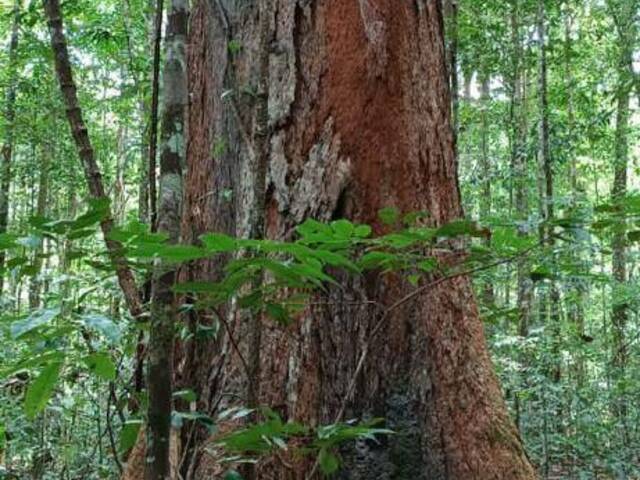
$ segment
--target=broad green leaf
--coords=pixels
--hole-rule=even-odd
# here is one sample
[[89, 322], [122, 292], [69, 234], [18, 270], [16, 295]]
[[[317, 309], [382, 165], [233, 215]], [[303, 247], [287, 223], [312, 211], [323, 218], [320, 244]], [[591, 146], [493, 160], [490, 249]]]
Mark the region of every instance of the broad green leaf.
[[160, 258], [166, 261], [179, 263], [204, 258], [208, 255], [203, 249], [194, 246], [186, 245], [163, 245], [158, 248], [156, 255]]
[[142, 426], [142, 420], [138, 419], [128, 419], [124, 424], [120, 432], [119, 443], [119, 449], [122, 454], [130, 450], [135, 445], [138, 435], [139, 431]]
[[15, 235], [5, 234], [0, 234], [0, 250], [4, 250], [14, 248], [18, 245], [16, 242], [17, 238]]
[[206, 250], [213, 253], [222, 252], [229, 252], [233, 251], [237, 249], [237, 241], [233, 238], [229, 236], [221, 234], [207, 234], [200, 237], [200, 241], [201, 240]]
[[286, 325], [290, 325], [291, 321], [289, 313], [285, 307], [279, 304], [267, 303], [265, 307], [267, 315], [279, 323]]
[[103, 380], [112, 381], [116, 379], [116, 367], [108, 354], [104, 353], [93, 353], [84, 358], [84, 361], [91, 371]]
[[387, 225], [392, 225], [398, 222], [400, 215], [400, 213], [398, 209], [391, 207], [385, 207], [378, 212], [378, 216], [383, 223]]
[[25, 319], [17, 322], [14, 322], [11, 327], [11, 333], [14, 339], [19, 338], [29, 332], [52, 321], [54, 319], [60, 314], [61, 310], [58, 308], [53, 308], [35, 312]]
[[355, 230], [355, 226], [350, 221], [343, 219], [331, 222], [331, 226], [333, 229], [334, 233], [338, 236], [345, 238], [351, 238]]
[[640, 231], [632, 231], [627, 233], [627, 237], [630, 242], [640, 242]]
[[10, 365], [8, 364], [0, 370], [0, 378], [7, 378], [13, 376], [19, 372], [27, 370], [47, 364], [58, 363], [64, 361], [65, 356], [63, 352], [48, 350], [35, 355], [31, 353], [26, 356], [22, 357], [14, 364]]
[[47, 366], [42, 370], [37, 378], [30, 385], [25, 395], [24, 407], [27, 418], [33, 420], [45, 407], [52, 395], [56, 386], [63, 363], [61, 362], [55, 362]]
[[322, 472], [327, 475], [330, 475], [336, 472], [339, 468], [339, 461], [337, 456], [327, 448], [321, 448], [319, 452], [318, 463]]
[[370, 237], [372, 233], [372, 229], [370, 226], [366, 225], [359, 225], [355, 228], [354, 235], [355, 237], [362, 238], [368, 238]]
[[440, 227], [437, 231], [437, 236], [442, 237], [449, 238], [467, 235], [474, 237], [483, 237], [487, 238], [491, 235], [488, 229], [479, 227], [476, 222], [465, 220], [457, 220]]
[[115, 344], [120, 341], [122, 334], [120, 327], [110, 318], [100, 314], [86, 314], [81, 317], [81, 321], [90, 329], [96, 330], [106, 337], [111, 342]]

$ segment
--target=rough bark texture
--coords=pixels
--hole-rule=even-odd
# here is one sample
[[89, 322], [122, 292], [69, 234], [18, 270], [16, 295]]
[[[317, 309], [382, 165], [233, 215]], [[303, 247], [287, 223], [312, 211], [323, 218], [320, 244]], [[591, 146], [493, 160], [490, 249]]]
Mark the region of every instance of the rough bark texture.
[[[82, 165], [87, 185], [91, 198], [96, 200], [108, 202], [108, 196], [106, 195], [100, 170], [95, 158], [94, 152], [78, 101], [76, 84], [73, 79], [72, 70], [63, 28], [63, 23], [59, 0], [45, 0], [44, 5], [49, 25], [52, 47], [54, 54], [56, 72], [62, 95], [66, 108], [66, 114]], [[107, 249], [116, 270], [117, 277], [131, 315], [136, 319], [142, 312], [142, 306], [133, 274], [121, 254], [122, 246], [119, 242], [110, 239], [109, 235], [113, 228], [114, 224], [110, 210], [100, 223]]]
[[[454, 149], [457, 149], [457, 140], [459, 133], [459, 107], [460, 103], [459, 94], [459, 86], [458, 63], [457, 59], [458, 55], [458, 0], [444, 0], [444, 10], [446, 30], [446, 49], [450, 88], [452, 103], [452, 120], [454, 139]], [[465, 98], [470, 99], [469, 91], [470, 82], [465, 79]]]
[[[186, 151], [185, 143], [186, 127], [185, 117], [187, 104], [186, 49], [187, 44], [188, 2], [184, 0], [171, 0], [166, 35], [166, 56], [164, 72], [164, 102], [162, 114], [160, 171], [160, 195], [158, 205], [158, 232], [167, 234], [170, 243], [178, 243], [180, 237], [183, 191], [182, 173]], [[175, 322], [177, 312], [173, 290], [176, 279], [176, 267], [159, 260], [155, 266], [152, 287], [151, 324], [148, 348], [148, 391], [149, 395], [145, 480], [166, 480], [173, 477], [170, 452], [173, 372], [173, 349]]]
[[[17, 87], [17, 58], [19, 39], [20, 13], [20, 1], [16, 0], [14, 5], [12, 31], [9, 46], [9, 74], [4, 115], [5, 131], [1, 153], [0, 164], [0, 234], [6, 233], [8, 227], [9, 211], [9, 197], [11, 184], [13, 148], [15, 125], [15, 106]], [[0, 271], [4, 268], [6, 255], [5, 251], [0, 251]], [[0, 298], [2, 294], [4, 283], [4, 275], [0, 275]]]
[[[269, 64], [270, 92], [268, 107], [271, 135], [266, 205], [266, 234], [272, 238], [290, 238], [293, 227], [308, 217], [324, 220], [343, 217], [377, 226], [377, 210], [390, 205], [405, 211], [428, 210], [434, 224], [442, 224], [461, 215], [450, 117], [451, 111], [439, 1], [360, 0], [351, 2], [335, 1], [274, 0]], [[507, 411], [488, 355], [469, 282], [461, 277], [433, 289], [394, 312], [370, 348], [370, 353], [347, 407], [346, 418], [385, 417], [388, 427], [400, 432], [378, 444], [363, 442], [342, 452], [345, 463], [338, 479], [531, 479], [535, 477]], [[255, 2], [199, 1], [191, 22], [189, 155], [183, 235], [193, 241], [202, 230], [213, 226], [248, 237], [254, 227], [251, 206], [255, 204], [255, 150], [247, 131], [252, 131], [254, 96], [243, 92], [255, 90], [260, 78], [259, 14]], [[262, 334], [259, 402], [277, 409], [286, 417], [314, 425], [332, 422], [339, 411], [367, 336], [379, 318], [369, 307], [346, 307], [347, 302], [373, 298], [383, 303], [391, 303], [411, 287], [397, 278], [368, 277], [345, 281], [345, 289], [332, 291], [327, 298], [334, 306], [310, 311], [288, 331], [267, 324]], [[198, 358], [196, 345], [187, 356], [199, 375], [181, 367], [181, 382], [193, 381], [191, 387], [202, 392], [200, 409], [211, 412], [218, 406], [246, 400], [246, 376], [226, 339]], [[268, 460], [258, 467], [259, 479], [303, 479], [311, 471], [313, 462], [293, 458], [291, 464]], [[211, 472], [202, 443], [193, 448], [194, 461], [182, 466], [187, 478], [206, 478]], [[236, 337], [247, 355], [248, 328], [233, 316]], [[215, 277], [215, 266], [199, 261], [190, 276]], [[220, 36], [225, 31], [243, 50], [230, 54]], [[225, 102], [219, 99], [225, 89], [234, 89]], [[225, 142], [224, 152], [213, 148], [220, 138]]]

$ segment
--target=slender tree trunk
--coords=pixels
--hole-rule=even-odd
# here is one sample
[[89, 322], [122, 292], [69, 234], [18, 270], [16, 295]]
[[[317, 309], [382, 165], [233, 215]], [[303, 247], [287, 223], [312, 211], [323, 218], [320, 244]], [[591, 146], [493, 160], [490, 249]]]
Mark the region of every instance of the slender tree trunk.
[[[489, 110], [491, 105], [490, 82], [490, 75], [483, 75], [481, 83], [481, 157], [482, 185], [480, 203], [480, 216], [486, 218], [490, 217], [492, 212], [492, 183], [493, 172], [490, 155], [489, 134], [490, 125], [489, 118]], [[495, 294], [492, 282], [487, 282], [484, 288], [483, 299], [486, 306], [491, 307], [495, 302]], [[486, 239], [486, 246], [490, 247], [491, 239]]]
[[[129, 60], [129, 75], [133, 80], [138, 101], [138, 108], [141, 122], [144, 124], [148, 110], [150, 110], [135, 63], [135, 55], [132, 35], [133, 31], [131, 22], [132, 12], [130, 0], [123, 0], [123, 18], [127, 43], [127, 47]], [[146, 223], [150, 221], [149, 209], [148, 154], [148, 149], [145, 150], [148, 140], [147, 129], [142, 128], [140, 134], [140, 179], [138, 187], [138, 216], [140, 221]], [[155, 33], [155, 28], [152, 22], [147, 22], [151, 24], [150, 31]], [[153, 49], [153, 40], [151, 43]], [[123, 80], [126, 77], [122, 75]]]
[[[633, 47], [636, 35], [632, 17], [636, 10], [633, 6], [634, 2], [623, 2], [617, 17], [619, 55], [616, 120], [614, 150], [614, 180], [612, 194], [613, 202], [622, 202], [627, 193], [629, 149], [630, 109], [630, 100], [633, 83]], [[615, 294], [611, 312], [611, 320], [614, 343], [612, 355], [613, 377], [615, 383], [624, 380], [628, 358], [627, 343], [625, 336], [629, 315], [629, 305]], [[612, 269], [615, 290], [624, 287], [628, 281], [628, 253], [626, 237], [624, 230], [619, 230], [614, 235], [612, 242]], [[626, 437], [626, 418], [627, 410], [625, 396], [621, 396], [613, 403], [613, 413], [621, 421]]]
[[[171, 0], [166, 35], [166, 58], [164, 70], [164, 87], [165, 97], [162, 116], [160, 171], [160, 193], [158, 209], [158, 232], [168, 235], [170, 243], [178, 243], [180, 235], [183, 189], [182, 171], [185, 164], [185, 140], [187, 97], [186, 56], [188, 13], [188, 2], [184, 0]], [[148, 348], [148, 391], [149, 395], [145, 480], [166, 480], [173, 478], [175, 465], [171, 465], [170, 451], [173, 374], [174, 319], [177, 313], [173, 289], [176, 278], [175, 266], [159, 261], [156, 265], [152, 285], [151, 324]]]
[[[568, 130], [567, 137], [570, 158], [569, 171], [569, 181], [571, 192], [571, 213], [577, 213], [578, 202], [582, 188], [579, 181], [578, 170], [577, 153], [574, 149], [575, 127], [575, 112], [573, 91], [575, 87], [575, 80], [572, 63], [573, 53], [572, 31], [574, 24], [574, 11], [569, 7], [565, 10], [564, 21], [565, 30], [564, 47], [565, 79], [566, 105]], [[577, 333], [582, 341], [585, 333], [584, 308], [586, 282], [582, 279], [578, 278], [571, 281], [572, 298], [567, 306], [570, 323], [574, 325]], [[575, 230], [573, 236], [576, 248], [571, 250], [573, 261], [580, 265], [581, 270], [587, 272], [590, 267], [583, 257], [586, 231]], [[584, 355], [580, 352], [576, 361], [576, 377], [579, 388], [583, 386], [585, 378]]]
[[[12, 30], [9, 47], [8, 72], [9, 70], [8, 87], [6, 93], [4, 120], [6, 125], [1, 154], [0, 162], [0, 235], [6, 233], [8, 227], [9, 213], [9, 201], [12, 173], [12, 164], [14, 145], [15, 119], [15, 106], [18, 77], [18, 53], [20, 18], [20, 0], [15, 0], [12, 17], [13, 17]], [[0, 271], [4, 269], [6, 256], [5, 251], [0, 251]], [[2, 297], [4, 282], [4, 275], [0, 275], [0, 297]]]
[[[66, 110], [67, 117], [82, 165], [89, 192], [93, 199], [108, 204], [109, 199], [105, 191], [101, 174], [77, 98], [77, 89], [74, 81], [63, 27], [63, 23], [59, 0], [44, 0], [44, 5], [49, 25], [52, 47], [54, 54], [55, 66]], [[100, 223], [105, 243], [111, 259], [115, 266], [117, 278], [131, 314], [135, 319], [142, 314], [142, 306], [133, 274], [126, 261], [121, 255], [122, 245], [118, 242], [111, 239], [110, 234], [114, 226], [113, 218], [109, 207], [107, 214]]]
[[152, 81], [152, 91], [151, 108], [149, 124], [149, 141], [148, 164], [147, 172], [148, 174], [148, 187], [150, 218], [150, 224], [153, 232], [156, 228], [157, 218], [156, 157], [157, 157], [159, 94], [161, 45], [162, 37], [162, 22], [164, 6], [164, 0], [156, 0], [156, 11], [154, 24], [155, 32], [153, 46], [153, 62], [151, 79]]
[[[39, 173], [37, 201], [35, 215], [41, 219], [46, 216], [47, 207], [49, 199], [49, 176], [51, 152], [51, 145], [45, 145], [41, 151], [41, 159]], [[36, 273], [31, 279], [29, 294], [29, 304], [31, 309], [37, 309], [40, 305], [40, 299], [42, 283], [42, 274], [41, 270], [43, 264], [42, 255], [44, 251], [45, 239], [40, 247], [35, 250], [34, 254], [34, 265], [36, 268]]]
[[[272, 130], [266, 203], [266, 237], [287, 238], [295, 225], [310, 217], [325, 221], [342, 217], [376, 225], [378, 210], [391, 204], [404, 211], [429, 210], [435, 224], [443, 224], [461, 215], [450, 118], [451, 105], [439, 2], [400, 3], [394, 0], [292, 2], [283, 0], [273, 2], [270, 62], [269, 126]], [[362, 445], [344, 450], [345, 464], [339, 478], [484, 479], [531, 479], [535, 476], [508, 415], [487, 352], [472, 293], [467, 279], [453, 280], [400, 309], [370, 346], [365, 339], [379, 318], [367, 307], [346, 307], [347, 302], [370, 299], [389, 304], [409, 287], [399, 279], [344, 279], [343, 288], [327, 294], [329, 306], [309, 311], [287, 332], [272, 326], [263, 329], [260, 354], [259, 403], [278, 409], [284, 417], [312, 425], [335, 422], [346, 395], [346, 418], [383, 417], [398, 434], [381, 445]], [[251, 232], [251, 217], [245, 206], [253, 204], [255, 173], [251, 156], [255, 146], [245, 141], [231, 104], [218, 113], [200, 96], [205, 83], [212, 98], [219, 98], [223, 90], [216, 90], [228, 53], [218, 49], [220, 61], [211, 60], [213, 30], [221, 3], [238, 38], [243, 38], [243, 51], [235, 57], [232, 88], [242, 108], [242, 85], [257, 85], [262, 48], [257, 7], [240, 9], [234, 2], [221, 1], [212, 6], [199, 6], [209, 26], [194, 29], [189, 58], [200, 59], [191, 64], [194, 92], [190, 117], [199, 123], [189, 125], [190, 145], [202, 142], [202, 122], [211, 121], [218, 133], [233, 125], [226, 140], [238, 159], [231, 166], [221, 159], [211, 175], [232, 173], [236, 233]], [[211, 363], [212, 373], [199, 379], [195, 389], [212, 399], [201, 407], [210, 413], [236, 402], [246, 404], [247, 380], [235, 355], [220, 366], [218, 358]], [[313, 461], [296, 457], [288, 460], [290, 469], [275, 459], [264, 460], [256, 470], [259, 479], [305, 479], [313, 470]], [[200, 447], [200, 464], [191, 478], [208, 478], [220, 465], [210, 463]], [[353, 395], [347, 395], [358, 359], [365, 349], [369, 354]], [[246, 324], [237, 324], [236, 331], [246, 353], [251, 332]]]
[[[523, 52], [518, 14], [518, 0], [514, 0], [512, 7], [511, 18], [513, 60], [511, 116], [513, 124], [512, 139], [512, 163], [515, 217], [520, 222], [519, 235], [528, 235], [529, 208], [528, 171], [526, 147], [527, 133], [527, 117], [523, 66], [521, 60]], [[529, 274], [528, 261], [524, 258], [517, 260], [517, 304], [520, 312], [518, 326], [520, 336], [527, 336], [531, 320], [531, 314], [533, 287]]]
[[[538, 140], [538, 185], [540, 218], [542, 222], [539, 229], [540, 242], [547, 248], [552, 270], [555, 268], [553, 228], [551, 224], [554, 217], [554, 204], [553, 171], [550, 147], [548, 106], [548, 83], [546, 45], [547, 40], [546, 25], [546, 16], [544, 0], [539, 0], [538, 4], [537, 25], [538, 36], [540, 44], [538, 66], [538, 99], [539, 105]], [[552, 333], [551, 339], [554, 365], [550, 366], [551, 376], [557, 383], [560, 379], [560, 301], [558, 288], [553, 278], [550, 283], [548, 292], [541, 292], [540, 299], [541, 316], [543, 325], [549, 325]]]

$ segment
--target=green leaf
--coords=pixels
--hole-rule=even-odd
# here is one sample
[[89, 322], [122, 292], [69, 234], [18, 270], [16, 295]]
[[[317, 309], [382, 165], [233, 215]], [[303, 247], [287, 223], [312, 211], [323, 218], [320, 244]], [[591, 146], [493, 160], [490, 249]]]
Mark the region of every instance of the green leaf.
[[356, 227], [354, 232], [354, 236], [360, 238], [367, 238], [371, 236], [372, 232], [372, 228], [368, 225], [360, 225]]
[[319, 452], [318, 462], [321, 470], [325, 475], [329, 475], [334, 473], [338, 470], [339, 466], [339, 461], [337, 456], [327, 448], [321, 448]]
[[15, 240], [17, 244], [26, 248], [33, 249], [39, 248], [42, 244], [42, 237], [35, 235], [28, 235], [30, 236], [22, 237]]
[[15, 235], [5, 234], [0, 234], [0, 250], [4, 250], [14, 248], [17, 246], [16, 239], [17, 239]]
[[385, 207], [378, 212], [378, 216], [382, 222], [386, 225], [391, 225], [396, 224], [400, 216], [399, 210], [393, 207]]
[[457, 220], [440, 227], [437, 231], [437, 236], [448, 238], [457, 237], [466, 235], [474, 237], [480, 237], [489, 238], [491, 234], [489, 230], [484, 228], [479, 227], [477, 223], [469, 220]]
[[37, 378], [32, 383], [27, 390], [25, 397], [24, 406], [27, 418], [33, 420], [45, 407], [52, 395], [56, 386], [63, 363], [57, 362], [49, 365], [42, 370]]
[[214, 433], [216, 429], [215, 424], [212, 418], [207, 415], [203, 413], [197, 412], [184, 412], [172, 411], [172, 424], [177, 428], [181, 427], [185, 420], [189, 421], [193, 421], [198, 423], [207, 428], [210, 433]]
[[627, 237], [630, 242], [640, 242], [640, 231], [632, 231], [627, 233]]
[[330, 223], [333, 230], [337, 236], [345, 238], [351, 238], [355, 230], [355, 226], [350, 221], [343, 219]]
[[108, 354], [104, 353], [95, 353], [85, 357], [84, 361], [92, 372], [103, 380], [112, 381], [116, 379], [116, 367]]
[[202, 249], [194, 246], [186, 245], [164, 245], [158, 247], [156, 253], [157, 256], [165, 261], [179, 263], [204, 258], [209, 255]]
[[110, 201], [108, 197], [106, 197], [99, 199], [93, 199], [89, 200], [90, 207], [88, 211], [74, 220], [71, 226], [71, 230], [79, 230], [96, 224], [108, 216], [110, 209]]
[[89, 328], [98, 331], [114, 344], [120, 341], [122, 334], [120, 327], [111, 319], [101, 314], [86, 314], [81, 317], [81, 321]]
[[399, 260], [398, 256], [394, 254], [382, 252], [369, 252], [362, 256], [358, 263], [361, 268], [365, 269], [386, 268]]
[[138, 419], [128, 419], [124, 424], [120, 432], [119, 443], [119, 449], [122, 454], [130, 450], [135, 445], [138, 435], [139, 431], [142, 426], [142, 420]]
[[279, 323], [286, 325], [290, 325], [291, 321], [289, 314], [287, 310], [284, 306], [277, 304], [271, 303], [267, 303], [265, 307], [267, 315]]
[[243, 480], [243, 478], [237, 471], [233, 470], [229, 470], [224, 476], [224, 480]]
[[218, 253], [235, 251], [238, 247], [236, 239], [232, 237], [226, 235], [220, 234], [207, 234], [200, 237], [200, 239], [205, 247], [208, 252]]
[[48, 309], [32, 313], [31, 315], [22, 321], [14, 322], [11, 327], [11, 331], [12, 337], [16, 339], [37, 328], [50, 322], [58, 316], [61, 311], [58, 307], [54, 309]]
[[190, 403], [195, 401], [197, 400], [197, 396], [195, 392], [194, 391], [189, 389], [187, 389], [183, 390], [177, 391], [173, 393], [173, 397], [176, 398], [183, 400]]

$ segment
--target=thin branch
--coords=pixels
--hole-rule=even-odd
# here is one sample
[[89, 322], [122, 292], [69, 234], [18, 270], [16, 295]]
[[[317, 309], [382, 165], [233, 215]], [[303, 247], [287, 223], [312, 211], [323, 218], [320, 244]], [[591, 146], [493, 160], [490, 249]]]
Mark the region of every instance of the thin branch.
[[[386, 309], [366, 340], [354, 372], [349, 383], [347, 390], [342, 400], [340, 408], [334, 419], [334, 424], [342, 421], [347, 405], [355, 390], [357, 380], [364, 366], [369, 353], [372, 342], [377, 336], [388, 319], [391, 313], [403, 305], [425, 292], [433, 289], [449, 281], [462, 277], [469, 276], [476, 273], [494, 268], [498, 266], [510, 263], [530, 253], [541, 245], [537, 244], [517, 254], [482, 266], [461, 271], [435, 280], [413, 291], [392, 304]], [[311, 480], [317, 471], [319, 464], [317, 459], [310, 473], [306, 477], [307, 480]]]
[[231, 328], [224, 315], [219, 310], [212, 306], [213, 311], [223, 324], [234, 350], [240, 359], [247, 376], [249, 376], [250, 372], [249, 366], [247, 362], [242, 354], [237, 342], [234, 337], [233, 332]]

